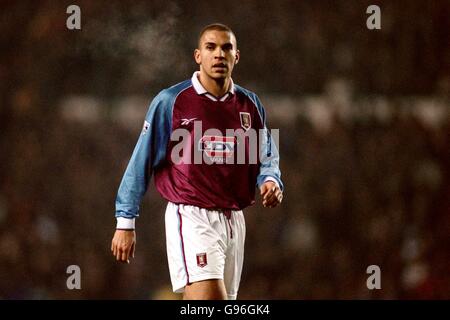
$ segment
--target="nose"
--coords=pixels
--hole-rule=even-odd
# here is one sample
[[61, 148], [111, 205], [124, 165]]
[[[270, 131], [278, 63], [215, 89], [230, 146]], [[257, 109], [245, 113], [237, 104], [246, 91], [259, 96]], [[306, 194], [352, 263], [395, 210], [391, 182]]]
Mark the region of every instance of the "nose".
[[216, 52], [216, 57], [219, 58], [224, 58], [225, 56], [225, 52], [222, 48], [218, 47], [218, 50]]

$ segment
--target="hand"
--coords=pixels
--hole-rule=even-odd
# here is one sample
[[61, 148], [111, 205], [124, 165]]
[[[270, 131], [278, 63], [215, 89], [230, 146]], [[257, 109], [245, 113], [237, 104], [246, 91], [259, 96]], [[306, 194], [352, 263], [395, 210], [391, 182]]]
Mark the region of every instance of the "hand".
[[268, 207], [271, 208], [275, 207], [281, 203], [283, 198], [283, 194], [280, 188], [272, 181], [268, 181], [264, 183], [263, 183], [261, 187], [260, 186], [260, 191], [262, 198], [262, 203], [264, 207]]
[[135, 247], [136, 241], [136, 234], [134, 230], [116, 230], [113, 239], [112, 238], [111, 250], [117, 261], [123, 262], [130, 263], [129, 257], [134, 258]]

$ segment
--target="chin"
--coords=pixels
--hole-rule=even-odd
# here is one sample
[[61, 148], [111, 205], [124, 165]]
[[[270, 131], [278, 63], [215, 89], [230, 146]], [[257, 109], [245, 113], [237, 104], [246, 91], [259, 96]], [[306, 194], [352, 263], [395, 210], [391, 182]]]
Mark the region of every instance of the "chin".
[[230, 76], [229, 75], [228, 73], [211, 73], [210, 76], [211, 78], [216, 79], [224, 79]]

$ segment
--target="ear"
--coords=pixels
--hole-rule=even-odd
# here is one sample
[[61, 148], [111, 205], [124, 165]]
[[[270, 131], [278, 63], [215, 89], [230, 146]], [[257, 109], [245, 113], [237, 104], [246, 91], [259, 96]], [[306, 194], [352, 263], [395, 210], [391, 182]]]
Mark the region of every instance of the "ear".
[[194, 52], [194, 58], [197, 64], [200, 65], [201, 65], [201, 58], [200, 51], [199, 49], [195, 49]]
[[235, 60], [235, 64], [237, 64], [239, 62], [240, 58], [240, 51], [238, 50], [236, 50]]

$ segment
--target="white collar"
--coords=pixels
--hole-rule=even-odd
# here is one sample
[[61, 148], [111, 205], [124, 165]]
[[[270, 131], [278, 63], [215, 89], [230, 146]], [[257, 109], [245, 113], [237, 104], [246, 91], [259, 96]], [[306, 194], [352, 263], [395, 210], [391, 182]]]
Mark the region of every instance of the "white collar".
[[[195, 71], [191, 79], [192, 83], [192, 84], [197, 94], [202, 95], [204, 94], [209, 98], [214, 101], [218, 101], [218, 99], [213, 95], [208, 92], [199, 81], [199, 77], [200, 71]], [[224, 101], [229, 95], [230, 94], [234, 94], [235, 92], [235, 87], [234, 83], [232, 79], [230, 79], [231, 81], [230, 88], [225, 95], [220, 98], [220, 101]]]

